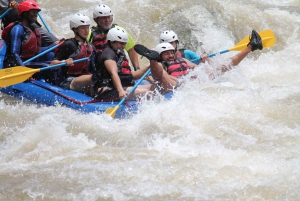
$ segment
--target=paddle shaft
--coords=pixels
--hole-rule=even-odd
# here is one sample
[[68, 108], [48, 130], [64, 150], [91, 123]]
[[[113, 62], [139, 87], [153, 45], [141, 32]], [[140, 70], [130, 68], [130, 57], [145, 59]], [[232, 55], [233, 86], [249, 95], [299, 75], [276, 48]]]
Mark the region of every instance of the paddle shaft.
[[[260, 32], [259, 33], [260, 37], [261, 37], [263, 48], [267, 48], [272, 46], [274, 45], [276, 41], [275, 36], [272, 30], [265, 30]], [[233, 47], [229, 49], [221, 51], [217, 53], [210, 54], [206, 57], [212, 57], [218, 54], [221, 54], [226, 53], [230, 51], [241, 51], [246, 48], [248, 44], [250, 41], [250, 36], [248, 36], [243, 39], [237, 44]], [[201, 59], [202, 58], [198, 59], [191, 60], [191, 62], [201, 61]]]
[[[115, 108], [108, 108], [106, 111], [106, 113], [112, 115], [110, 116], [114, 117], [116, 112], [120, 106], [121, 105], [125, 102], [126, 98], [122, 98], [122, 99], [119, 103]], [[139, 80], [131, 89], [129, 92], [129, 96], [137, 87], [144, 79], [151, 71], [150, 67], [146, 72]]]
[[39, 11], [38, 14], [38, 15], [41, 20], [49, 33], [52, 33], [49, 27], [48, 26], [40, 13]]
[[[0, 75], [1, 73], [2, 75], [0, 78], [0, 87], [4, 87], [9, 86], [23, 82], [29, 78], [35, 73], [42, 71], [48, 70], [60, 67], [66, 65], [66, 62], [62, 62], [62, 63], [51, 66], [47, 66], [39, 69], [33, 69], [21, 66], [11, 67], [13, 68], [7, 68], [0, 71]], [[73, 61], [73, 63], [76, 63], [84, 61], [88, 59], [88, 57], [80, 59], [78, 59]]]
[[[150, 67], [146, 72], [138, 81], [131, 89], [132, 90], [130, 90], [128, 95], [130, 95], [137, 87], [144, 79], [151, 71]], [[119, 102], [118, 106], [119, 106], [124, 103], [124, 101], [127, 99], [125, 98], [121, 98], [123, 99]]]
[[6, 14], [8, 14], [10, 12], [10, 8], [8, 8], [2, 15], [1, 13], [0, 19], [4, 18]]
[[37, 58], [45, 54], [50, 52], [59, 46], [61, 44], [56, 44], [58, 45], [55, 45], [52, 47], [46, 50], [31, 58], [23, 62], [23, 64], [25, 64], [36, 59]]
[[[222, 54], [226, 53], [230, 51], [228, 48], [227, 50], [219, 51], [221, 52], [213, 53], [206, 56], [209, 58], [215, 56], [218, 54]], [[200, 61], [202, 60], [201, 56], [200, 59], [195, 59], [191, 60], [191, 62], [195, 62]]]
[[[66, 64], [66, 62], [62, 62], [62, 63], [50, 66], [45, 67], [38, 69], [41, 71], [52, 69], [58, 67], [65, 66]], [[75, 60], [74, 59], [73, 63], [83, 62], [82, 61], [88, 60], [88, 57], [84, 58], [83, 58]]]

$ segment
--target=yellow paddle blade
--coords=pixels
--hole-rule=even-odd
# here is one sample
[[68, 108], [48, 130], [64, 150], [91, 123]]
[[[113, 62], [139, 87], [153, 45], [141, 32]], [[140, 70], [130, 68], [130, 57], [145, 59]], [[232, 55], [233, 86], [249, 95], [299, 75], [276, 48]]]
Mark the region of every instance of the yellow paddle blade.
[[23, 82], [29, 78], [35, 73], [40, 71], [40, 69], [33, 69], [21, 66], [15, 66], [17, 67], [8, 68], [0, 70], [0, 87], [4, 87], [9, 86]]
[[114, 118], [115, 114], [119, 107], [119, 105], [118, 105], [114, 108], [109, 108], [104, 112], [107, 114], [111, 115], [112, 118]]
[[[259, 36], [260, 35], [262, 40], [263, 48], [267, 48], [272, 46], [276, 43], [276, 39], [274, 34], [272, 30], [265, 30], [261, 32], [259, 32]], [[250, 36], [248, 36], [246, 37], [233, 47], [228, 50], [230, 51], [241, 51], [245, 49], [250, 41]]]

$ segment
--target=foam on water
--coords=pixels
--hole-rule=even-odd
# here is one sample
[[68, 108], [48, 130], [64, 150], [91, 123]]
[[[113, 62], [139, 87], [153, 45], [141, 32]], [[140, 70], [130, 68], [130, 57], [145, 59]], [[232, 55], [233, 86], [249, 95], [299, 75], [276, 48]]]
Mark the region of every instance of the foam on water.
[[[127, 29], [137, 42], [152, 48], [157, 44], [159, 33], [166, 29], [172, 29], [179, 34], [180, 45], [201, 53], [203, 48], [209, 54], [230, 48], [251, 33], [251, 29], [263, 30], [270, 29], [274, 31], [277, 41], [275, 46], [266, 50], [250, 53], [238, 66], [223, 75], [219, 69], [220, 65], [230, 62], [229, 58], [237, 52], [232, 52], [215, 56], [210, 64], [202, 64], [190, 74], [198, 77], [193, 80], [187, 80], [175, 93], [171, 101], [158, 98], [152, 101], [144, 101], [138, 113], [130, 118], [122, 120], [111, 119], [107, 114], [83, 114], [61, 106], [51, 107], [38, 106], [13, 99], [0, 93], [0, 200], [99, 200], [103, 199], [122, 200], [296, 200], [300, 198], [299, 189], [300, 113], [300, 59], [299, 10], [295, 6], [299, 5], [299, 1], [217, 1], [172, 1], [171, 5], [169, 1], [109, 1], [103, 1], [112, 8], [115, 14], [115, 22]], [[72, 37], [73, 33], [69, 30], [68, 21], [69, 17], [76, 12], [89, 13], [91, 18], [95, 2], [74, 0], [59, 1], [41, 0], [42, 14], [54, 33], [60, 37]], [[205, 71], [213, 71], [216, 79], [210, 80]], [[142, 59], [140, 64], [146, 65], [149, 61]]]

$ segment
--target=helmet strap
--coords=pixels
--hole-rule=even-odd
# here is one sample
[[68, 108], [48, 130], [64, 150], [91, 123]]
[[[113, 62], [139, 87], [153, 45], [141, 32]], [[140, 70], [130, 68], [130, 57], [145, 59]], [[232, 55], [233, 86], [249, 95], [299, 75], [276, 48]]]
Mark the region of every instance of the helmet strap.
[[119, 49], [115, 49], [113, 46], [111, 41], [108, 41], [108, 46], [118, 55], [122, 53], [124, 52]]

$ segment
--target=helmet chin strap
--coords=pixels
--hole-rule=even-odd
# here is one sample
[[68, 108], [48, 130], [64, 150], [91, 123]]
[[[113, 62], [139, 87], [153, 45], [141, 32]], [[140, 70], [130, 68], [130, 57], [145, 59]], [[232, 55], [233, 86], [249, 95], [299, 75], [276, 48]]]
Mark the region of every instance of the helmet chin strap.
[[113, 42], [109, 41], [108, 42], [109, 47], [111, 47], [113, 51], [117, 54], [124, 54], [124, 51], [122, 51], [119, 49], [114, 48], [112, 44], [111, 43]]

